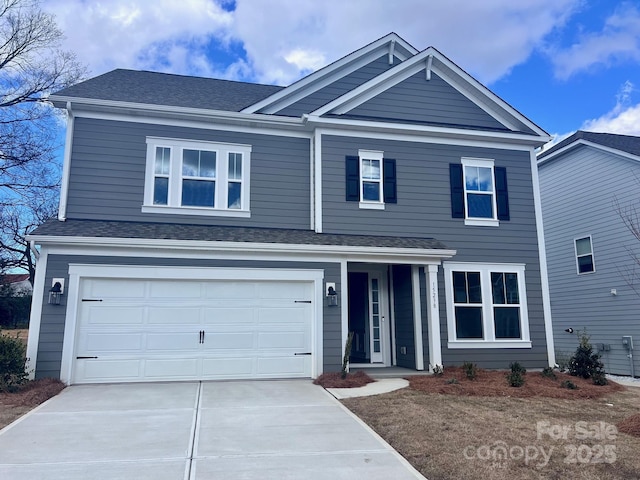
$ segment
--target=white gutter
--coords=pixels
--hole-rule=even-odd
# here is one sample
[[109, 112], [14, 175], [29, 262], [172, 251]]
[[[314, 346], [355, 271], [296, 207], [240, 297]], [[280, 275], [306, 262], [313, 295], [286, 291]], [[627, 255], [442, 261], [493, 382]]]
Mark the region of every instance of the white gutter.
[[63, 167], [59, 203], [58, 220], [62, 221], [66, 221], [66, 214], [68, 195], [72, 147], [72, 143], [74, 126], [74, 118], [70, 101], [67, 101], [66, 108], [68, 114], [66, 136], [63, 161]]
[[40, 252], [36, 249], [35, 245], [35, 241], [31, 240], [29, 243], [29, 247], [34, 256], [34, 257], [37, 261], [40, 257]]
[[103, 237], [80, 237], [29, 235], [28, 240], [41, 244], [64, 246], [119, 247], [187, 249], [191, 250], [195, 249], [238, 252], [278, 252], [304, 254], [312, 253], [324, 253], [336, 255], [377, 255], [443, 259], [452, 257], [456, 254], [456, 250], [444, 249], [430, 249], [356, 246], [329, 245], [287, 244], [241, 242], [194, 241], [154, 239], [111, 238]]

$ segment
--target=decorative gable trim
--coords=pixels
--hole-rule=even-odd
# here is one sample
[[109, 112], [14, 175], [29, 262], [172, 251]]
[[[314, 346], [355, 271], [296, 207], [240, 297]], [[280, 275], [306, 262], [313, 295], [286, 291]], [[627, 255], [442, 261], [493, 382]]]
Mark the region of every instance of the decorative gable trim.
[[316, 110], [309, 115], [314, 117], [329, 114], [341, 115], [346, 113], [410, 77], [421, 70], [425, 70], [425, 80], [428, 81], [432, 72], [436, 74], [476, 105], [506, 127], [513, 131], [530, 130], [540, 137], [549, 138], [548, 134], [501, 99], [452, 62], [432, 46], [358, 87]]
[[259, 113], [273, 114], [330, 84], [361, 68], [384, 55], [388, 55], [391, 64], [394, 56], [402, 62], [418, 53], [416, 49], [396, 34], [391, 33], [323, 68], [305, 77], [286, 88], [257, 103], [242, 110], [243, 113]]

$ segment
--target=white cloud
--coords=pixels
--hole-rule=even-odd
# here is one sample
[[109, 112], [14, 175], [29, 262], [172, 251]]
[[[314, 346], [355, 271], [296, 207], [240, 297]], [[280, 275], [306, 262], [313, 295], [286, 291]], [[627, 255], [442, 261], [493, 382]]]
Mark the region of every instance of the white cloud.
[[594, 68], [599, 65], [607, 66], [626, 61], [640, 61], [640, 9], [635, 5], [625, 2], [609, 17], [605, 21], [602, 31], [586, 33], [575, 43], [566, 49], [549, 50], [555, 69], [555, 73], [558, 78], [566, 80], [576, 73]]
[[[117, 67], [161, 70], [181, 73], [250, 79], [268, 83], [288, 84], [302, 75], [339, 58], [392, 31], [396, 32], [419, 49], [434, 46], [484, 82], [491, 82], [505, 75], [516, 65], [525, 61], [551, 31], [563, 25], [581, 0], [487, 0], [478, 3], [465, 0], [332, 0], [237, 0], [235, 10], [229, 13], [220, 5], [232, 5], [224, 0], [112, 0], [108, 1], [46, 0], [46, 8], [57, 15], [58, 23], [68, 37], [66, 47], [75, 50], [95, 75]], [[246, 52], [246, 57], [220, 63], [207, 52], [211, 42], [223, 47], [231, 42], [239, 42]]]
[[640, 135], [640, 104], [632, 104], [632, 95], [636, 90], [632, 82], [627, 80], [620, 88], [616, 96], [616, 106], [610, 111], [598, 118], [588, 120], [583, 123], [580, 129], [594, 132], [611, 133], [630, 135]]

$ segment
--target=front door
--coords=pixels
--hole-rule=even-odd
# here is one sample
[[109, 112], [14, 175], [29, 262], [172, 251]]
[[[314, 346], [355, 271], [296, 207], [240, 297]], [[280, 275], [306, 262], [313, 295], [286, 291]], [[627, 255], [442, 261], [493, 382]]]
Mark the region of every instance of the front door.
[[386, 276], [385, 272], [378, 270], [349, 272], [348, 277], [349, 305], [349, 331], [354, 332], [350, 360], [351, 364], [390, 364], [390, 356], [388, 351], [389, 337], [387, 330], [389, 329], [386, 301], [387, 296], [386, 285]]

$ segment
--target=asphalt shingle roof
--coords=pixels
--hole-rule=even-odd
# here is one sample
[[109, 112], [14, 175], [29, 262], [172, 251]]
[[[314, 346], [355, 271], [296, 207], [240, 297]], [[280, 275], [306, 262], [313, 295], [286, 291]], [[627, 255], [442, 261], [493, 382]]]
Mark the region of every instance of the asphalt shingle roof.
[[538, 160], [542, 159], [554, 152], [563, 148], [578, 140], [583, 140], [598, 144], [607, 147], [616, 149], [631, 154], [640, 156], [640, 137], [636, 136], [623, 135], [607, 133], [599, 133], [583, 131], [580, 130], [539, 155]]
[[207, 109], [237, 112], [279, 91], [284, 87], [243, 82], [142, 71], [117, 69], [60, 91], [54, 94], [54, 98], [58, 96], [128, 102], [146, 104]]
[[37, 228], [32, 234], [36, 236], [51, 236], [97, 238], [154, 239], [192, 241], [240, 242], [329, 246], [354, 246], [388, 248], [433, 249], [448, 249], [443, 243], [432, 238], [351, 235], [318, 233], [308, 230], [275, 229], [267, 228], [210, 226], [206, 225], [185, 225], [157, 223], [80, 220], [68, 219], [63, 222], [52, 219]]

